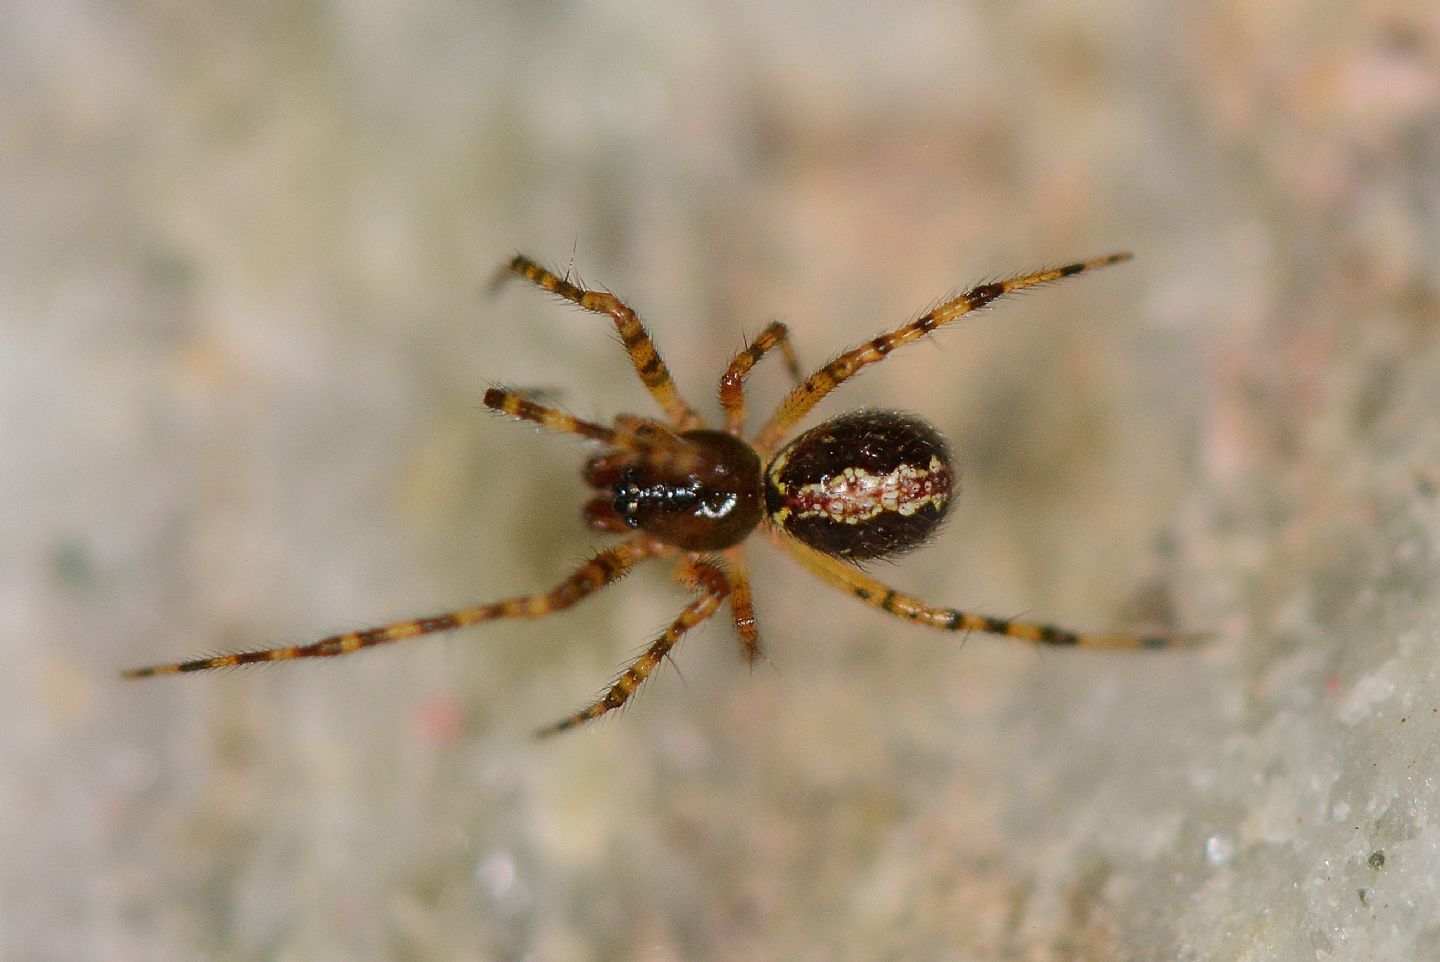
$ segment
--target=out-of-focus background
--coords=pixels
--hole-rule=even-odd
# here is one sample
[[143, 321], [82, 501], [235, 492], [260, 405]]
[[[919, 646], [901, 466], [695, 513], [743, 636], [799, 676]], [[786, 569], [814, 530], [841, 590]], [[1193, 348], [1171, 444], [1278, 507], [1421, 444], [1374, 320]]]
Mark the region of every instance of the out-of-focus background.
[[[77, 0], [0, 11], [0, 730], [0, 957], [31, 960], [458, 959], [1413, 960], [1440, 957], [1440, 602], [1440, 19], [1432, 2], [1022, 3], [698, 3], [124, 4]], [[858, 606], [758, 542], [751, 559], [768, 662], [747, 671], [725, 615], [693, 635], [624, 715], [542, 744], [528, 733], [582, 704], [687, 601], [661, 568], [637, 574], [578, 610], [540, 623], [499, 624], [345, 659], [147, 682], [120, 682], [122, 666], [286, 642], [551, 586], [604, 541], [580, 525], [582, 443], [490, 417], [480, 399], [493, 382], [543, 389], [580, 416], [653, 411], [606, 323], [517, 286], [487, 297], [492, 269], [518, 249], [619, 292], [644, 315], [686, 393], [709, 414], [724, 361], [769, 319], [784, 318], [811, 365], [979, 279], [1126, 248], [1137, 261], [1006, 302], [871, 369], [815, 415], [869, 404], [916, 410], [953, 438], [965, 491], [942, 538], [877, 574], [934, 601], [1088, 628], [1209, 631], [1198, 653], [1084, 654], [931, 633]], [[780, 397], [783, 371], [767, 365], [752, 381], [755, 413]]]

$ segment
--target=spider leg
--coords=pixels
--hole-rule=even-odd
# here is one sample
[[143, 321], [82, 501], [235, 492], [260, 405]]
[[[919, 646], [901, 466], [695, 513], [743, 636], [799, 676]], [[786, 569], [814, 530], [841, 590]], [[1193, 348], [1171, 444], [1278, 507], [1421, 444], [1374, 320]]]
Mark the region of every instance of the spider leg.
[[726, 416], [726, 430], [737, 436], [742, 434], [745, 416], [744, 382], [755, 365], [771, 350], [777, 347], [781, 350], [789, 373], [796, 384], [801, 383], [802, 375], [785, 323], [776, 321], [769, 324], [753, 342], [733, 357], [719, 384], [719, 399]]
[[772, 451], [781, 438], [825, 396], [868, 365], [882, 360], [894, 350], [918, 339], [966, 314], [986, 306], [1003, 295], [1131, 259], [1129, 252], [1115, 254], [980, 285], [934, 308], [916, 320], [874, 338], [866, 344], [844, 352], [815, 372], [788, 394], [777, 411], [757, 435], [756, 448]]
[[669, 370], [645, 328], [632, 309], [608, 292], [585, 289], [556, 274], [523, 255], [517, 255], [497, 273], [495, 284], [499, 285], [514, 274], [571, 302], [586, 311], [611, 316], [634, 369], [644, 385], [660, 405], [671, 422], [680, 430], [690, 430], [703, 424], [701, 418], [679, 394]]
[[730, 584], [730, 605], [735, 626], [741, 641], [746, 660], [753, 665], [760, 657], [759, 634], [754, 611], [751, 583], [743, 547], [737, 546], [726, 550], [723, 555], [727, 566], [726, 574]]
[[482, 402], [488, 407], [500, 412], [537, 423], [550, 430], [577, 435], [614, 446], [621, 446], [622, 442], [616, 430], [602, 425], [580, 419], [557, 409], [537, 403], [531, 399], [528, 393], [509, 389], [491, 388], [486, 391]]
[[663, 424], [654, 420], [630, 415], [617, 415], [613, 428], [580, 419], [563, 411], [536, 403], [524, 393], [506, 389], [493, 388], [486, 391], [482, 402], [493, 410], [536, 423], [550, 430], [577, 435], [623, 449], [642, 452], [654, 462], [670, 466], [677, 470], [692, 469], [701, 456], [692, 445]]
[[577, 726], [622, 706], [651, 674], [688, 630], [711, 617], [730, 590], [730, 585], [724, 572], [708, 561], [682, 560], [676, 567], [677, 576], [689, 583], [699, 595], [675, 620], [615, 681], [600, 698], [587, 707], [536, 732], [538, 737], [550, 736]]
[[383, 644], [499, 619], [517, 618], [536, 619], [571, 606], [620, 578], [639, 562], [664, 553], [666, 547], [648, 537], [642, 536], [624, 542], [596, 555], [550, 591], [483, 604], [446, 613], [333, 636], [306, 645], [266, 649], [126, 670], [122, 674], [129, 679], [224, 668], [253, 663], [336, 656]]
[[705, 462], [704, 457], [695, 446], [669, 427], [656, 420], [627, 414], [619, 414], [613, 419], [618, 440], [626, 446], [642, 448], [652, 464], [662, 464], [672, 471], [687, 472], [700, 468]]
[[1182, 636], [1172, 637], [1113, 634], [1108, 635], [1081, 633], [1047, 624], [1001, 619], [956, 609], [931, 606], [919, 599], [899, 592], [840, 560], [823, 554], [793, 539], [772, 532], [773, 539], [786, 551], [819, 578], [873, 606], [904, 620], [940, 629], [966, 632], [975, 631], [1004, 636], [1036, 644], [1111, 649], [1157, 649], [1183, 646], [1192, 640]]

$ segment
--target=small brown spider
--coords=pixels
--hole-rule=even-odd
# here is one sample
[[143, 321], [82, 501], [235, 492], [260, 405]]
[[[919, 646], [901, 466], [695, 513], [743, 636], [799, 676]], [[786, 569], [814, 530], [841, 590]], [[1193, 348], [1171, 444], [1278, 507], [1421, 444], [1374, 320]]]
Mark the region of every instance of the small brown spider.
[[[675, 576], [697, 596], [649, 647], [589, 706], [539, 731], [539, 735], [557, 734], [622, 706], [690, 629], [712, 616], [726, 598], [747, 660], [758, 658], [759, 644], [743, 542], [756, 528], [821, 579], [869, 604], [907, 621], [952, 631], [981, 631], [1039, 644], [1133, 649], [1169, 647], [1179, 639], [1133, 635], [1097, 635], [937, 607], [888, 587], [856, 567], [857, 562], [896, 555], [926, 542], [950, 507], [956, 479], [946, 441], [934, 428], [913, 415], [879, 410], [852, 411], [819, 424], [776, 451], [781, 440], [821, 399], [869, 364], [1008, 293], [1130, 259], [1126, 252], [976, 286], [912, 321], [836, 357], [803, 380], [784, 323], [770, 323], [753, 343], [733, 357], [718, 385], [726, 429], [712, 430], [681, 396], [649, 335], [633, 311], [610, 293], [583, 288], [519, 255], [496, 276], [498, 285], [515, 274], [587, 311], [612, 317], [635, 371], [666, 414], [665, 422], [622, 414], [609, 426], [586, 422], [505, 389], [487, 390], [483, 402], [494, 410], [599, 442], [606, 448], [587, 462], [582, 477], [596, 492], [583, 509], [592, 530], [630, 536], [592, 558], [549, 592], [517, 597], [323, 639], [308, 645], [259, 650], [128, 670], [132, 678], [216, 669], [252, 663], [342, 655], [373, 646], [504, 618], [539, 618], [572, 606], [651, 558], [675, 559]], [[744, 440], [745, 380], [758, 360], [777, 347], [797, 384], [751, 442]]]

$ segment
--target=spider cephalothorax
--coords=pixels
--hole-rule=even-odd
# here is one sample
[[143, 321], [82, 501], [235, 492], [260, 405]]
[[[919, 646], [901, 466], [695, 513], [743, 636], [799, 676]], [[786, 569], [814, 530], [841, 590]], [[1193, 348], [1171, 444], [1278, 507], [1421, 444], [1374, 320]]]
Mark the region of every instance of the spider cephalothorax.
[[732, 434], [700, 428], [668, 437], [663, 444], [636, 452], [614, 451], [589, 461], [584, 474], [585, 480], [601, 492], [586, 505], [586, 517], [596, 529], [618, 533], [637, 528], [668, 545], [690, 551], [719, 551], [743, 541], [765, 516], [761, 486], [761, 461], [754, 449]]
[[[908, 323], [845, 352], [802, 379], [785, 324], [773, 323], [732, 359], [719, 384], [725, 429], [709, 429], [676, 389], [667, 368], [635, 313], [610, 293], [582, 288], [521, 255], [503, 268], [500, 279], [518, 276], [589, 311], [611, 317], [638, 376], [664, 411], [664, 421], [621, 414], [610, 427], [581, 420], [512, 391], [492, 388], [483, 399], [489, 408], [605, 445], [586, 465], [582, 477], [594, 491], [583, 512], [592, 529], [626, 537], [576, 570], [551, 590], [323, 639], [307, 645], [266, 649], [129, 670], [130, 678], [182, 673], [260, 662], [334, 656], [403, 639], [502, 618], [538, 618], [571, 606], [651, 558], [674, 559], [676, 577], [695, 591], [695, 598], [602, 695], [586, 708], [540, 731], [550, 735], [622, 706], [689, 629], [711, 617], [727, 598], [747, 658], [758, 657], [759, 642], [743, 542], [756, 528], [823, 580], [867, 603], [906, 620], [946, 630], [988, 632], [1035, 643], [1131, 649], [1168, 647], [1175, 639], [1134, 635], [1094, 635], [934, 606], [887, 587], [856, 567], [855, 563], [897, 554], [928, 541], [952, 504], [957, 478], [945, 440], [932, 426], [912, 415], [869, 409], [831, 418], [780, 447], [780, 442], [823, 397], [868, 365], [1005, 294], [1129, 259], [1129, 254], [1116, 254], [977, 286]], [[796, 384], [755, 437], [746, 440], [744, 381], [759, 359], [778, 347]]]

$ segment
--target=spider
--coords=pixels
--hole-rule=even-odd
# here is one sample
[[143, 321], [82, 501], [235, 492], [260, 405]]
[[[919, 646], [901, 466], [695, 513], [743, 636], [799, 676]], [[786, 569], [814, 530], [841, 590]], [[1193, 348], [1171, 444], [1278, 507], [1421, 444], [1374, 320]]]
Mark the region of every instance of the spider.
[[[713, 616], [726, 599], [746, 658], [753, 663], [761, 651], [743, 542], [757, 529], [818, 578], [876, 608], [909, 622], [950, 631], [992, 633], [1035, 644], [1120, 649], [1168, 648], [1180, 639], [1126, 634], [1100, 635], [935, 606], [882, 584], [859, 567], [865, 562], [897, 555], [923, 544], [934, 534], [952, 503], [957, 478], [946, 441], [934, 427], [909, 413], [867, 409], [839, 415], [802, 433], [782, 447], [780, 442], [819, 401], [861, 370], [1001, 296], [1130, 259], [1130, 253], [1114, 254], [975, 286], [912, 321], [839, 355], [803, 378], [785, 324], [774, 321], [731, 360], [718, 384], [725, 429], [710, 428], [679, 392], [648, 333], [634, 311], [609, 292], [585, 288], [518, 254], [496, 274], [496, 287], [517, 276], [594, 314], [610, 316], [637, 375], [664, 412], [664, 420], [619, 414], [609, 426], [579, 419], [513, 390], [492, 388], [483, 396], [486, 407], [552, 430], [585, 437], [604, 446], [585, 465], [582, 478], [593, 491], [582, 512], [592, 530], [627, 537], [588, 560], [551, 590], [329, 637], [306, 645], [256, 650], [127, 670], [132, 678], [202, 671], [255, 663], [344, 655], [370, 647], [500, 619], [536, 619], [569, 608], [651, 559], [672, 560], [675, 578], [694, 592], [694, 599], [592, 704], [538, 731], [544, 737], [575, 727], [623, 706], [688, 631]], [[766, 354], [779, 349], [795, 385], [751, 440], [744, 438], [746, 377]]]

